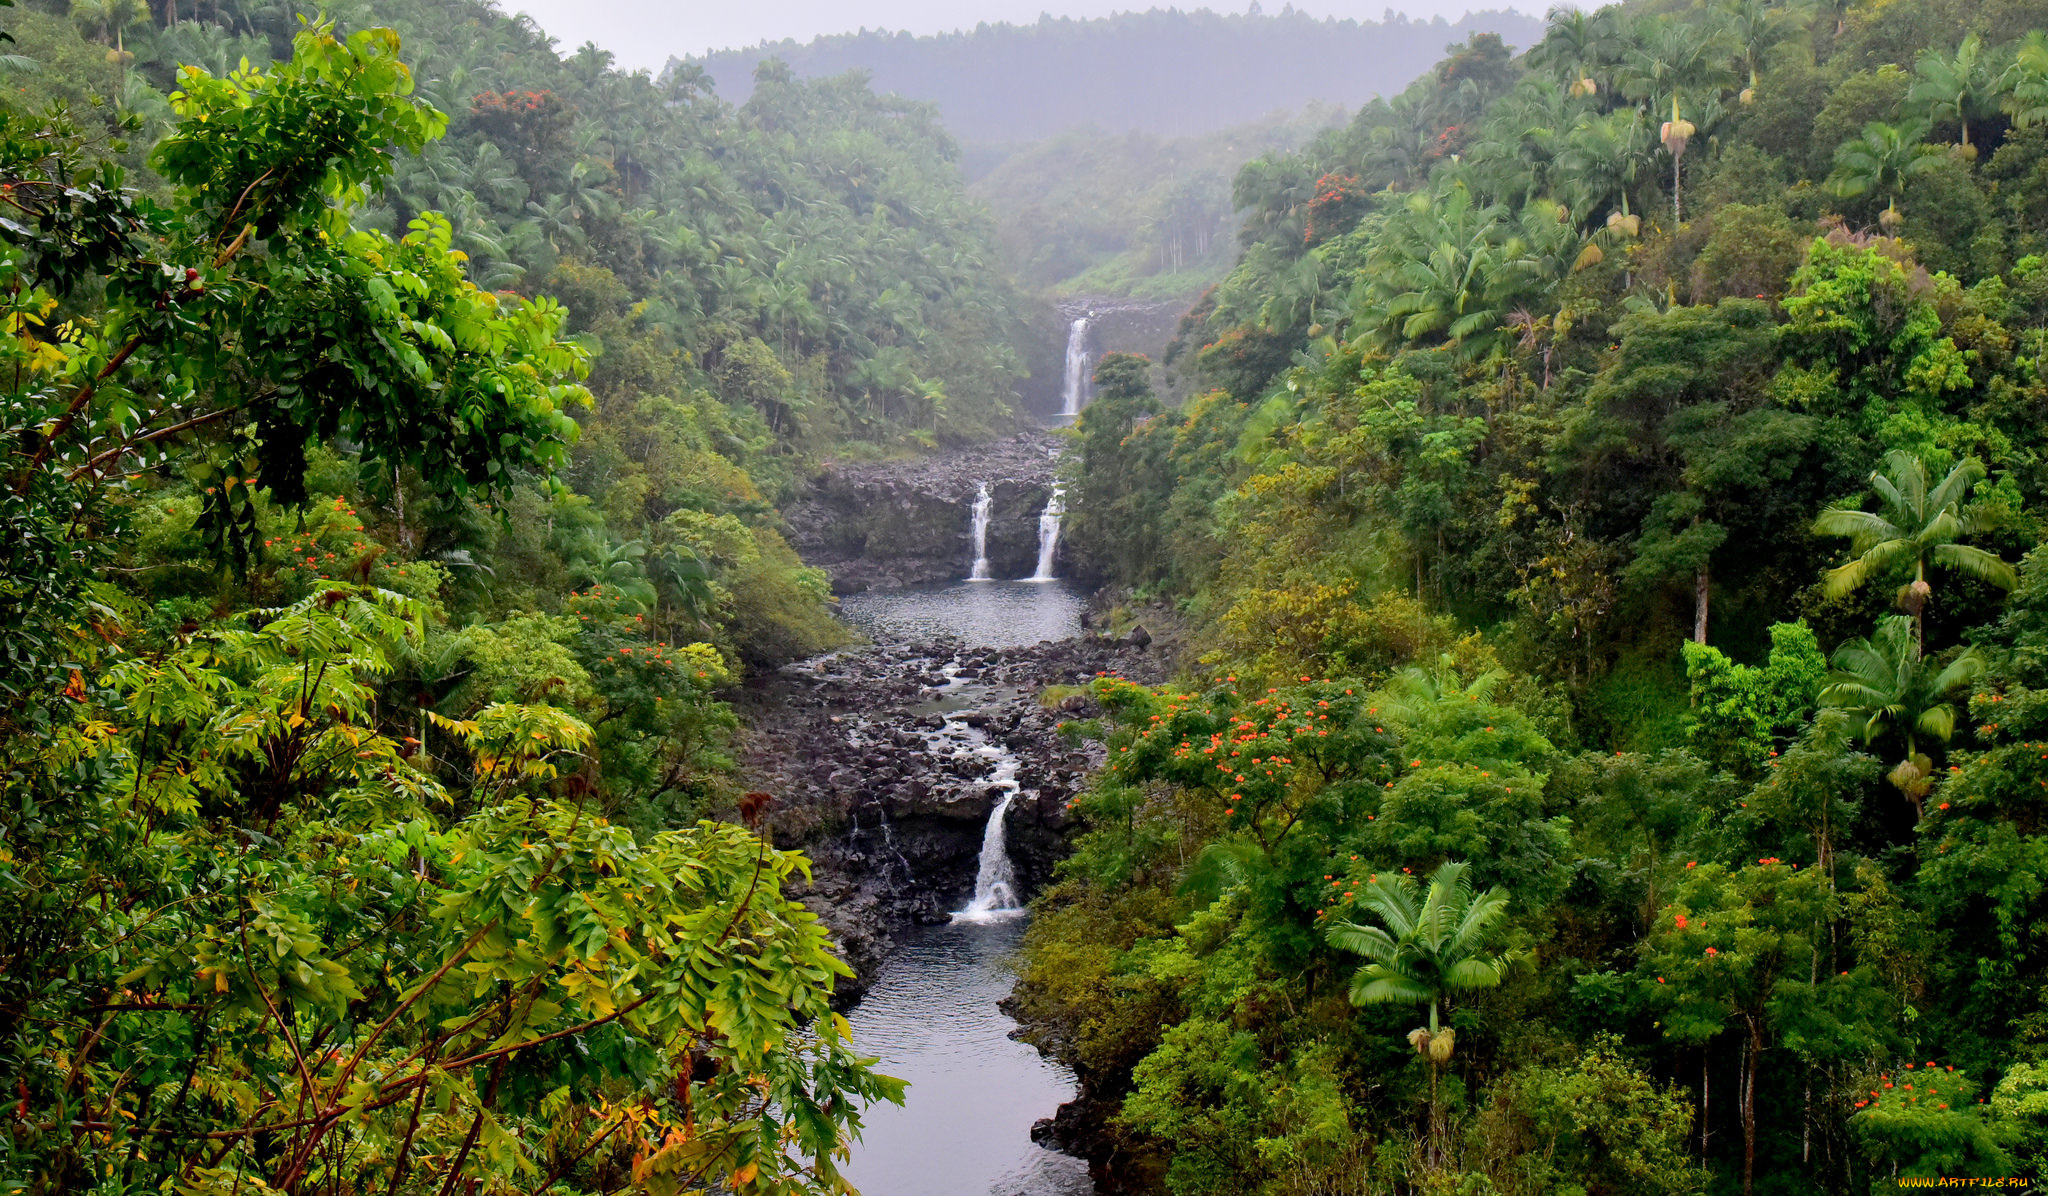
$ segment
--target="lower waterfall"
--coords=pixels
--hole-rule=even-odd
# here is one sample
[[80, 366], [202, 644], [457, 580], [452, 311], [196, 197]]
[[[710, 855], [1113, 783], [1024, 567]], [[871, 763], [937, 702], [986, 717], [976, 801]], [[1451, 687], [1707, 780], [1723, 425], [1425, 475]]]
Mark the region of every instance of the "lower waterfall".
[[992, 810], [985, 828], [978, 865], [974, 896], [968, 905], [953, 916], [955, 921], [984, 922], [1023, 913], [1016, 898], [1013, 866], [1007, 852], [1006, 835], [1006, 815], [1021, 786], [1016, 776], [1020, 763], [1016, 756], [1005, 750], [988, 745], [981, 750], [998, 752], [996, 765], [986, 781], [1003, 791]]

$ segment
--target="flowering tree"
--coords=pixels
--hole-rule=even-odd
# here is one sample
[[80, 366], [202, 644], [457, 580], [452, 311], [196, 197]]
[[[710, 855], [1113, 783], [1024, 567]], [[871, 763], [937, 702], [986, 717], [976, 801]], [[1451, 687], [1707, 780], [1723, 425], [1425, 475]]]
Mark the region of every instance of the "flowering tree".
[[[1757, 1125], [1757, 1078], [1785, 1000], [1824, 984], [1820, 934], [1833, 913], [1833, 895], [1820, 871], [1767, 857], [1734, 870], [1715, 863], [1687, 865], [1684, 879], [1643, 944], [1639, 973], [1661, 1013], [1665, 1035], [1678, 1041], [1704, 1045], [1732, 1030], [1740, 1036], [1743, 1064], [1738, 1102], [1744, 1137], [1744, 1191], [1753, 1187]], [[1710, 1107], [1710, 1087], [1702, 1070], [1702, 1122]], [[1834, 979], [1858, 985], [1864, 982], [1845, 974]]]

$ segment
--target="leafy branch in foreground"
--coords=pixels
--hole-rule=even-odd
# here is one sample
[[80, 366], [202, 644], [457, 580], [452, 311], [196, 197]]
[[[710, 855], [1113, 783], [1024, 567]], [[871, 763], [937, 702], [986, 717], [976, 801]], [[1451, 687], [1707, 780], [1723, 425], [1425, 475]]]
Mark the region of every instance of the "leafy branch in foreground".
[[[427, 641], [432, 582], [414, 598], [367, 585], [378, 552], [350, 539], [363, 525], [308, 511], [308, 452], [343, 453], [372, 478], [410, 472], [433, 494], [503, 498], [518, 476], [551, 475], [576, 437], [586, 351], [561, 339], [567, 314], [551, 300], [492, 295], [470, 282], [448, 218], [423, 212], [401, 240], [351, 224], [399, 153], [440, 135], [446, 120], [416, 100], [392, 32], [300, 30], [291, 63], [217, 77], [187, 67], [172, 103], [181, 121], [155, 154], [168, 202], [140, 199], [111, 167], [87, 175], [62, 123], [0, 107], [0, 823], [0, 1072], [14, 1097], [0, 1148], [0, 1190], [226, 1193], [682, 1190], [845, 1192], [837, 1166], [867, 1104], [903, 1092], [854, 1053], [828, 999], [841, 965], [814, 916], [782, 892], [809, 865], [730, 823], [632, 832], [577, 801], [621, 743], [637, 753], [646, 786], [675, 787], [703, 756], [723, 660], [708, 644], [654, 644], [597, 610], [621, 664], [586, 672], [608, 739], [571, 708], [526, 703], [553, 688], [436, 711]], [[94, 569], [124, 543], [130, 513], [169, 513], [148, 491], [180, 469], [201, 501], [194, 556], [247, 569], [297, 507], [289, 604], [257, 608], [237, 590], [151, 612]]]
[[[14, 1174], [77, 1182], [107, 1171], [197, 1192], [448, 1189], [461, 1179], [539, 1189], [626, 1171], [651, 1190], [681, 1191], [716, 1181], [737, 1192], [840, 1191], [835, 1160], [867, 1101], [901, 1098], [902, 1084], [870, 1073], [826, 1002], [841, 965], [814, 916], [781, 893], [803, 858], [768, 848], [741, 826], [708, 822], [644, 838], [540, 793], [559, 767], [591, 744], [590, 728], [561, 710], [502, 704], [436, 726], [468, 750], [470, 783], [454, 790], [420, 770], [417, 744], [380, 733], [372, 683], [419, 633], [412, 604], [384, 592], [335, 589], [160, 655], [124, 658], [86, 698], [83, 717], [32, 757], [10, 760], [17, 781], [39, 772], [51, 800], [37, 825], [18, 828], [0, 870], [16, 902], [1, 951], [0, 1032], [26, 1096], [4, 1164]], [[436, 811], [474, 809], [442, 827]]]

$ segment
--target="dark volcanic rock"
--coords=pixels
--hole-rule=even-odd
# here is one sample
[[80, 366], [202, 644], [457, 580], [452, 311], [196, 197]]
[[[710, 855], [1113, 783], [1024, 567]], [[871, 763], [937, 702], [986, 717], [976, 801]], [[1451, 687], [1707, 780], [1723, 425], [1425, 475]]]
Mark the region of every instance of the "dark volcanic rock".
[[826, 463], [806, 481], [797, 499], [782, 510], [790, 541], [807, 563], [826, 569], [839, 593], [931, 583], [964, 578], [972, 564], [971, 511], [978, 486], [989, 484], [993, 501], [987, 548], [995, 577], [1023, 577], [1036, 565], [1038, 522], [1052, 485], [1059, 439], [1049, 432], [1030, 432], [987, 445], [907, 461], [874, 463]]
[[[1046, 686], [1107, 671], [1157, 681], [1166, 665], [1155, 653], [1090, 636], [1005, 650], [971, 649], [957, 642], [876, 646], [833, 654], [754, 679], [739, 702], [750, 728], [746, 765], [749, 787], [775, 795], [766, 831], [778, 846], [803, 849], [814, 863], [813, 882], [792, 892], [822, 917], [858, 977], [840, 992], [844, 999], [864, 990], [889, 950], [891, 934], [908, 925], [944, 920], [972, 896], [986, 820], [1003, 792], [992, 776], [1004, 752], [1017, 760], [1018, 797], [1009, 807], [1006, 828], [1010, 857], [1024, 897], [1046, 882], [1065, 853], [1066, 803], [1099, 758], [1099, 745], [1070, 742], [1056, 730], [1064, 714], [1041, 707], [1036, 695]], [[979, 675], [960, 679], [956, 672], [971, 665]]]

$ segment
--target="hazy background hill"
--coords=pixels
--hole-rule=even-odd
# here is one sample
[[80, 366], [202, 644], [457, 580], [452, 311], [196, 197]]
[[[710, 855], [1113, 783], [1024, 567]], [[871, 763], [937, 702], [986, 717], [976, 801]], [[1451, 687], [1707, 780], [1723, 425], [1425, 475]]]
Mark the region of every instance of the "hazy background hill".
[[1456, 22], [1389, 15], [1378, 22], [1319, 18], [1287, 8], [1273, 15], [1161, 9], [1094, 19], [1042, 17], [1035, 25], [982, 24], [970, 31], [932, 36], [868, 31], [724, 51], [686, 61], [709, 75], [722, 99], [743, 104], [757, 87], [756, 68], [773, 59], [798, 78], [860, 72], [876, 91], [934, 103], [946, 130], [961, 142], [961, 169], [994, 216], [1008, 272], [1030, 290], [1049, 295], [1139, 299], [1184, 305], [1227, 272], [1236, 255], [1232, 178], [1247, 160], [1295, 148], [1372, 98], [1397, 94], [1450, 46], [1479, 33], [1497, 33], [1510, 47], [1531, 44], [1541, 33], [1540, 21], [1509, 10], [1469, 14]]
[[1028, 145], [968, 152], [965, 164], [973, 193], [996, 217], [999, 246], [1014, 278], [1029, 290], [1073, 294], [1110, 294], [1162, 300], [1183, 298], [1220, 279], [1235, 260], [1237, 220], [1231, 197], [1233, 176], [1246, 161], [1294, 149], [1320, 130], [1341, 122], [1347, 113], [1331, 104], [1313, 107], [1195, 136], [1169, 138], [1142, 131], [1106, 132], [1092, 127], [1073, 129]]
[[1158, 9], [1091, 20], [1045, 17], [1033, 25], [983, 24], [970, 31], [929, 37], [873, 31], [819, 38], [807, 44], [786, 41], [688, 59], [710, 73], [722, 98], [741, 103], [752, 90], [754, 69], [763, 59], [780, 58], [800, 76], [830, 75], [857, 69], [870, 73], [875, 91], [937, 102], [948, 130], [966, 143], [1035, 141], [1080, 126], [1178, 136], [1206, 133], [1318, 102], [1355, 107], [1376, 95], [1397, 93], [1454, 43], [1477, 31], [1498, 32], [1511, 46], [1525, 47], [1541, 36], [1539, 19], [1500, 10], [1469, 14], [1457, 22], [1412, 20], [1391, 14], [1381, 22], [1321, 19], [1288, 9], [1272, 16]]

